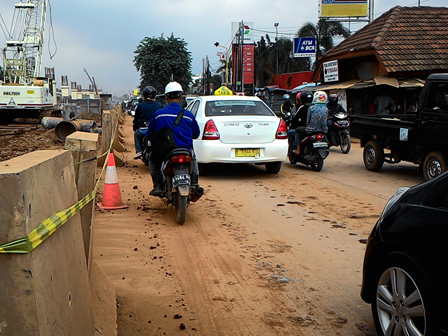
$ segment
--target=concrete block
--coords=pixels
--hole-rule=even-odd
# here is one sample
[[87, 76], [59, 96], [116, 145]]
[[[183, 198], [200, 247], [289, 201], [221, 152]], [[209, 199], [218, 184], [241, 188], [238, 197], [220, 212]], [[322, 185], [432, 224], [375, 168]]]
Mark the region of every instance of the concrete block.
[[[65, 148], [66, 149], [70, 150], [75, 164], [74, 167], [76, 178], [76, 184], [78, 192], [78, 199], [81, 199], [88, 194], [94, 189], [96, 176], [96, 169], [97, 165], [96, 160], [82, 162], [86, 160], [96, 158], [98, 145], [98, 134], [81, 132], [76, 132], [66, 137]], [[88, 269], [90, 265], [92, 256], [91, 253], [92, 249], [93, 223], [94, 203], [90, 202], [80, 211], [81, 217], [81, 222], [85, 252]], [[76, 163], [84, 162], [80, 164]]]
[[[14, 336], [65, 335], [74, 336], [85, 335], [89, 336], [94, 334], [91, 300], [79, 212], [32, 252], [28, 254], [0, 254], [0, 263], [0, 335]], [[59, 211], [69, 207], [78, 201], [72, 157], [69, 151], [58, 150], [37, 151], [0, 163], [0, 218], [0, 244], [27, 236], [40, 222]]]

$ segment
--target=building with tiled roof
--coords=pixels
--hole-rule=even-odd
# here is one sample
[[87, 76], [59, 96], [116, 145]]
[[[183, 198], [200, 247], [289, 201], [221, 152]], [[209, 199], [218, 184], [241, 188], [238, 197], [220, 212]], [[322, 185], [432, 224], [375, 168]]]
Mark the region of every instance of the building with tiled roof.
[[339, 60], [341, 80], [366, 79], [382, 76], [397, 77], [407, 76], [418, 77], [424, 79], [430, 74], [436, 72], [448, 72], [448, 7], [407, 7], [395, 6], [372, 22], [361, 29], [335, 47], [328, 51], [321, 60], [320, 65], [314, 75], [314, 80], [323, 80], [322, 71], [322, 63], [331, 60]]
[[[407, 7], [395, 6], [327, 52], [320, 60], [319, 65], [313, 75], [313, 81], [322, 83], [320, 88], [327, 90], [346, 89], [371, 89], [360, 91], [350, 90], [358, 96], [364, 96], [363, 100], [370, 101], [376, 95], [389, 91], [397, 101], [403, 113], [409, 108], [408, 95], [414, 100], [428, 75], [432, 73], [443, 72], [448, 72], [448, 7]], [[334, 65], [332, 71], [337, 71], [337, 76], [327, 76], [331, 72], [327, 72], [330, 65]], [[346, 101], [350, 100], [349, 93]]]

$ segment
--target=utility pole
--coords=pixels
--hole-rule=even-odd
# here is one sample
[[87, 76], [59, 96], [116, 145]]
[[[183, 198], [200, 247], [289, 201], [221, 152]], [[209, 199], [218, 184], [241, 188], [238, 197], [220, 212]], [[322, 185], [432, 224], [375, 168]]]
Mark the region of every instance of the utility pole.
[[244, 28], [245, 30], [243, 21], [241, 21], [240, 31], [241, 41], [241, 46], [240, 50], [241, 54], [241, 92], [245, 93], [244, 92]]
[[278, 36], [278, 27], [279, 23], [274, 23], [274, 26], [276, 30], [275, 46], [276, 50], [276, 72], [277, 76], [279, 72], [278, 61], [278, 50], [277, 46]]

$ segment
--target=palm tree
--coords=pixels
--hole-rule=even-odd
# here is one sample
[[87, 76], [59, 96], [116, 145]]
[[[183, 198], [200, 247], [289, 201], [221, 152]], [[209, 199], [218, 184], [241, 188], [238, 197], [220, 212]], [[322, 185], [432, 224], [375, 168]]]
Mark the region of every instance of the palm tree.
[[351, 35], [349, 30], [344, 27], [342, 23], [334, 21], [329, 21], [323, 18], [320, 18], [316, 26], [311, 22], [305, 23], [299, 30], [296, 37], [312, 37], [316, 38], [316, 50], [317, 48], [316, 62], [315, 66], [317, 66], [318, 61], [321, 56], [334, 47], [333, 38], [337, 36], [343, 36], [345, 39]]

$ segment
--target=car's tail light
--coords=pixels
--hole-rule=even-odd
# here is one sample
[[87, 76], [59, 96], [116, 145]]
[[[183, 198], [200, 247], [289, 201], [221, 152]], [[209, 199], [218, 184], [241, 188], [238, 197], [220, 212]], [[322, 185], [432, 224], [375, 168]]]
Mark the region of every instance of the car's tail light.
[[276, 132], [276, 139], [287, 139], [287, 126], [286, 122], [282, 119], [280, 119], [280, 122], [278, 128]]
[[192, 159], [191, 157], [187, 155], [182, 154], [180, 155], [175, 156], [170, 159], [171, 162], [176, 164], [181, 163], [189, 163]]
[[220, 136], [220, 135], [215, 124], [212, 119], [211, 119], [206, 122], [204, 129], [202, 140], [219, 140]]
[[323, 135], [321, 134], [317, 134], [316, 136], [316, 140], [321, 141], [323, 139]]

